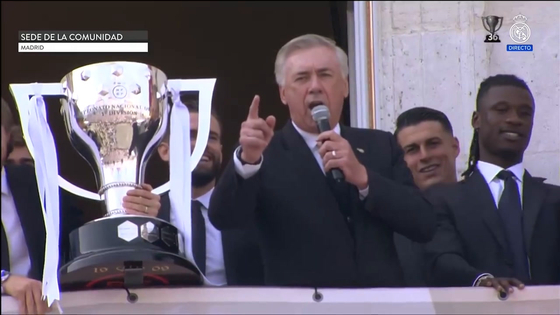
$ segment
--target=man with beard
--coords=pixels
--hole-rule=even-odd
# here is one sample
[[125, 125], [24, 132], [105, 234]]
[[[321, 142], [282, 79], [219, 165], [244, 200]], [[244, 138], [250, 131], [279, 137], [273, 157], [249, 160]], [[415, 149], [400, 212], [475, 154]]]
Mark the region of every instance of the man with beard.
[[524, 153], [530, 141], [535, 111], [535, 101], [529, 88], [525, 82], [513, 75], [497, 75], [488, 78], [481, 83], [476, 100], [476, 110], [471, 118], [474, 133], [470, 151], [469, 164], [464, 180], [455, 184], [435, 186], [429, 191], [438, 215], [438, 228], [434, 239], [426, 246], [429, 258], [428, 265], [430, 283], [437, 286], [480, 286], [493, 287], [505, 296], [516, 288], [521, 289], [526, 285], [554, 285], [560, 283], [560, 187], [544, 183], [544, 179], [531, 176], [523, 165]]
[[[263, 268], [255, 231], [251, 228], [226, 231], [221, 232], [215, 228], [209, 220], [208, 215], [210, 200], [222, 163], [221, 124], [214, 110], [211, 121], [209, 137], [205, 153], [192, 173], [192, 203], [191, 203], [193, 238], [199, 230], [203, 240], [201, 247], [197, 248], [197, 241], [193, 246], [193, 252], [197, 264], [208, 280], [214, 284], [219, 285], [254, 286], [263, 285]], [[186, 101], [185, 104], [188, 108], [190, 113], [190, 135], [191, 151], [194, 148], [198, 134], [198, 106], [196, 101]], [[170, 222], [170, 202], [168, 192], [161, 196], [162, 205], [158, 217]], [[159, 155], [163, 161], [169, 162], [169, 133], [167, 133], [158, 149]], [[203, 217], [199, 224], [195, 224], [197, 212]]]

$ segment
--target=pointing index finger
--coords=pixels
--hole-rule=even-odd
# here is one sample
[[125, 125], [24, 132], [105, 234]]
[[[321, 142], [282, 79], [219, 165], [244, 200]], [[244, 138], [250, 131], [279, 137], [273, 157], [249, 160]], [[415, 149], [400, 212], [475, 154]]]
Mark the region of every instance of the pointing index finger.
[[260, 97], [257, 95], [256, 94], [253, 100], [249, 109], [248, 118], [249, 119], [258, 119], [259, 117], [258, 113], [259, 109]]

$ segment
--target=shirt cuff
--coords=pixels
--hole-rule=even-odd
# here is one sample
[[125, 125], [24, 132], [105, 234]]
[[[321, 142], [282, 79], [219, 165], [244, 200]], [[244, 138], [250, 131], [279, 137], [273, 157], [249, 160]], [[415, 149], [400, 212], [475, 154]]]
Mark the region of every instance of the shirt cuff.
[[364, 189], [359, 191], [359, 194], [360, 200], [364, 200], [368, 195], [369, 193], [369, 186], [368, 186]]
[[237, 153], [240, 149], [242, 147], [238, 147], [234, 152], [233, 157], [235, 169], [236, 173], [243, 178], [246, 179], [250, 178], [258, 172], [261, 166], [263, 161], [263, 157], [261, 156], [260, 162], [257, 164], [242, 164], [238, 157], [237, 158]]
[[474, 281], [472, 286], [474, 287], [479, 285], [479, 283], [478, 283], [481, 279], [485, 277], [492, 278], [493, 278], [493, 275], [489, 273], [484, 273], [480, 275], [474, 280]]

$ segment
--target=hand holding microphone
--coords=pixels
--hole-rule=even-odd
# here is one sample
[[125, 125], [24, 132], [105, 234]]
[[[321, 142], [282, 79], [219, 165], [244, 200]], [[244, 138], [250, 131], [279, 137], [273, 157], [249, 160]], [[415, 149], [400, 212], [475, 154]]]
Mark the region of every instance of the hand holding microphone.
[[318, 105], [312, 109], [312, 116], [317, 125], [318, 129], [320, 133], [317, 140], [319, 147], [319, 152], [323, 160], [323, 164], [326, 172], [331, 172], [334, 179], [338, 181], [344, 180], [362, 190], [368, 187], [368, 177], [366, 168], [360, 163], [356, 157], [352, 148], [346, 139], [334, 132], [331, 127], [329, 121], [330, 116], [328, 108], [324, 105]]

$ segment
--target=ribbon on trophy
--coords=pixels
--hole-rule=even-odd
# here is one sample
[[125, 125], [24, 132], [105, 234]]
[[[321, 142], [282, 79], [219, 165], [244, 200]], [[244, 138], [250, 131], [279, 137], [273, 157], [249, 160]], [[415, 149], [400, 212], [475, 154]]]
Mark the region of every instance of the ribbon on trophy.
[[[205, 285], [218, 286], [208, 280], [197, 265], [193, 255], [192, 236], [191, 201], [192, 195], [191, 186], [192, 184], [190, 158], [191, 154], [190, 135], [190, 114], [186, 105], [181, 102], [179, 92], [171, 88], [173, 105], [170, 117], [170, 141], [169, 145], [170, 155], [169, 161], [170, 185], [169, 193], [170, 203], [170, 220], [172, 224], [175, 222], [177, 227], [180, 231], [180, 248], [182, 242], [186, 258], [195, 265], [202, 276]], [[181, 242], [181, 236], [185, 239]]]
[[[34, 91], [35, 95], [30, 100], [26, 112], [22, 113], [22, 128], [27, 136], [25, 139], [35, 163], [35, 171], [45, 226], [46, 234], [45, 257], [43, 269], [42, 290], [43, 300], [47, 300], [48, 306], [51, 307], [55, 301], [60, 300], [60, 292], [58, 280], [60, 217], [57, 153], [54, 140], [47, 119], [46, 105], [37, 84]], [[57, 302], [58, 311], [63, 312]]]

